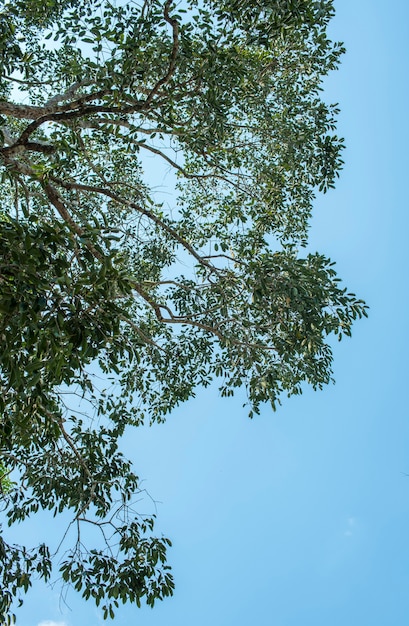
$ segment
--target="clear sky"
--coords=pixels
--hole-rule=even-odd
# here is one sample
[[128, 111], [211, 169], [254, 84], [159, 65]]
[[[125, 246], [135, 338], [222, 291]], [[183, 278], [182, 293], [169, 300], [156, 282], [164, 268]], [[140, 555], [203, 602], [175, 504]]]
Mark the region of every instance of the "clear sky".
[[[158, 501], [158, 529], [174, 541], [169, 555], [177, 588], [174, 596], [152, 609], [121, 608], [114, 623], [118, 626], [248, 626], [407, 626], [409, 622], [409, 475], [409, 415], [407, 398], [408, 274], [408, 81], [409, 3], [405, 0], [335, 0], [337, 15], [331, 27], [332, 38], [344, 41], [347, 49], [340, 69], [326, 83], [326, 98], [341, 105], [340, 134], [346, 138], [345, 169], [336, 189], [317, 201], [311, 233], [311, 247], [333, 258], [346, 285], [366, 300], [371, 307], [369, 320], [356, 323], [352, 339], [335, 345], [335, 386], [286, 401], [275, 415], [267, 407], [259, 418], [248, 420], [241, 398], [221, 399], [214, 388], [203, 393], [173, 414], [165, 425], [131, 431], [124, 446], [150, 494]], [[18, 614], [19, 626], [96, 626], [102, 623], [101, 612], [71, 591], [66, 598], [69, 608], [60, 604], [58, 584], [53, 591], [38, 585]], [[48, 536], [61, 535], [61, 522], [54, 521]], [[32, 525], [33, 536], [40, 530], [40, 520]]]

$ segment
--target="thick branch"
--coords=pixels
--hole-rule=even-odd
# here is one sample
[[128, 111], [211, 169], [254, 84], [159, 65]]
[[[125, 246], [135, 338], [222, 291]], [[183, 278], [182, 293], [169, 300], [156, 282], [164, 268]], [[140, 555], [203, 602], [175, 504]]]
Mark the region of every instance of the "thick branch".
[[[83, 95], [78, 99], [63, 105], [58, 105], [57, 102], [52, 102], [53, 98], [45, 105], [41, 106], [37, 106], [21, 104], [17, 104], [4, 100], [0, 100], [0, 113], [19, 119], [29, 119], [36, 120], [50, 114], [61, 113], [82, 107], [85, 103], [97, 100], [110, 92], [107, 89]], [[58, 94], [57, 98], [61, 98]]]
[[49, 155], [49, 154], [53, 154], [56, 150], [54, 146], [40, 142], [27, 142], [21, 145], [18, 141], [10, 146], [0, 149], [0, 152], [5, 156], [13, 158], [26, 151], [38, 152]]
[[16, 118], [21, 119], [35, 119], [43, 115], [44, 115], [44, 107], [11, 103], [5, 100], [0, 100], [0, 113], [6, 115]]

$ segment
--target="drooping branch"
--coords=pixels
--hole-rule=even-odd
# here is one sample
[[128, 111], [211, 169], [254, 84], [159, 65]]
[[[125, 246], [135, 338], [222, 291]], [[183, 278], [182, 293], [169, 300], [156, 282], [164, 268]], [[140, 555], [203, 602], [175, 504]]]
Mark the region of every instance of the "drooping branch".
[[167, 73], [154, 86], [144, 102], [144, 109], [148, 108], [159, 89], [170, 81], [176, 68], [176, 62], [179, 46], [179, 25], [178, 21], [170, 16], [170, 9], [173, 0], [167, 0], [164, 7], [164, 17], [166, 22], [172, 26], [173, 44]]
[[[48, 198], [51, 203], [57, 210], [60, 215], [63, 219], [78, 236], [82, 237], [84, 233], [83, 229], [74, 221], [59, 194], [53, 185], [48, 182], [42, 181], [42, 186]], [[95, 256], [100, 257], [100, 254], [95, 250]]]
[[76, 189], [82, 191], [89, 192], [105, 196], [124, 206], [130, 207], [151, 220], [166, 232], [197, 260], [199, 264], [206, 268], [211, 273], [216, 273], [219, 271], [202, 256], [198, 253], [194, 247], [173, 228], [160, 218], [150, 211], [130, 200], [121, 197], [110, 189], [104, 187], [100, 187], [74, 182], [69, 182], [53, 176], [49, 176], [51, 180], [62, 187], [69, 190]]

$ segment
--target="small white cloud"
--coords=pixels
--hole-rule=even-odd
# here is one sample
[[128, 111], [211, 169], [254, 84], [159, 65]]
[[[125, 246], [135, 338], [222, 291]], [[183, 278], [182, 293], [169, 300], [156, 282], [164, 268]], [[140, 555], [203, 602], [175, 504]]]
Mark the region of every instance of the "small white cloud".
[[66, 622], [60, 622], [62, 621], [57, 622], [52, 620], [44, 620], [46, 621], [42, 621], [37, 625], [40, 626], [67, 626]]
[[344, 536], [345, 536], [349, 537], [353, 535], [353, 530], [356, 524], [356, 519], [353, 517], [349, 517], [347, 520], [347, 528], [344, 532]]

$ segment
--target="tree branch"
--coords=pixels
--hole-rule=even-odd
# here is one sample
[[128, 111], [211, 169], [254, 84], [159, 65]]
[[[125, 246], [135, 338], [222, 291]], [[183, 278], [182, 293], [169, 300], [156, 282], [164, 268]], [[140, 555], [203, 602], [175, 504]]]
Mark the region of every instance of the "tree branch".
[[98, 194], [108, 197], [122, 205], [131, 207], [139, 213], [147, 217], [170, 235], [179, 243], [197, 260], [199, 264], [207, 268], [212, 273], [218, 273], [217, 269], [200, 255], [190, 244], [169, 225], [153, 213], [135, 203], [120, 196], [109, 189], [102, 187], [97, 187], [74, 182], [70, 182], [64, 181], [56, 177], [52, 176], [50, 178], [57, 184], [68, 190], [75, 189]]
[[77, 81], [70, 86], [64, 93], [54, 95], [44, 104], [45, 108], [55, 105], [62, 101], [70, 99], [81, 87], [88, 86], [95, 83], [89, 79], [85, 79], [81, 81]]
[[164, 7], [164, 17], [167, 23], [168, 23], [172, 26], [173, 36], [173, 43], [168, 70], [165, 76], [158, 81], [149, 94], [144, 103], [144, 109], [148, 107], [156, 94], [162, 86], [169, 82], [176, 68], [176, 61], [179, 45], [179, 25], [176, 19], [170, 17], [169, 11], [172, 4], [172, 0], [167, 0]]

